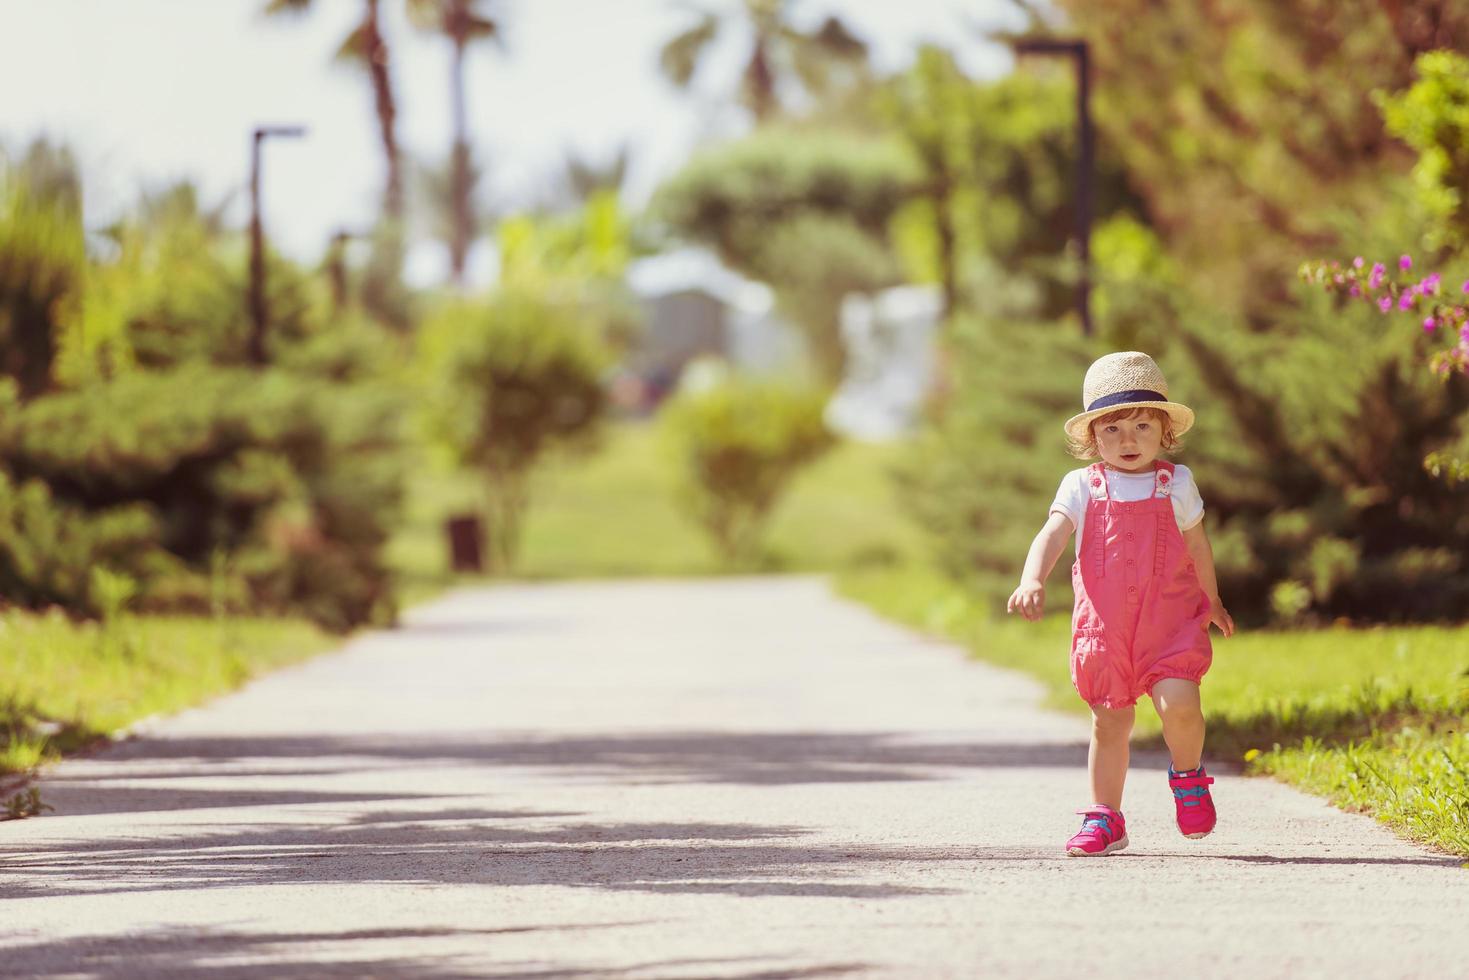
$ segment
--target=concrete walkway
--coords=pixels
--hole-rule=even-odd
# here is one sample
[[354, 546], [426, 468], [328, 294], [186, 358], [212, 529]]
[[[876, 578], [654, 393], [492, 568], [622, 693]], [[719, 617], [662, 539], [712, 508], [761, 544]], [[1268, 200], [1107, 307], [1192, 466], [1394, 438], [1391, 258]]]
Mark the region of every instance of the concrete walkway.
[[339, 652], [272, 676], [95, 756], [54, 767], [40, 783], [54, 816], [0, 824], [0, 973], [7, 977], [390, 977], [433, 978], [1120, 977], [1159, 972], [1175, 977], [1453, 977], [1469, 972], [1469, 876], [1456, 861], [1400, 842], [1382, 828], [1266, 780], [1219, 779], [1220, 831], [1200, 843], [1179, 837], [1159, 759], [1138, 759], [1127, 799], [1132, 848], [1104, 861], [1061, 856], [1085, 793], [1085, 722], [1038, 710], [1039, 688], [1026, 678], [985, 667], [832, 597], [819, 580], [790, 578], [710, 582], [554, 585], [460, 592], [415, 612], [400, 630], [361, 637]]

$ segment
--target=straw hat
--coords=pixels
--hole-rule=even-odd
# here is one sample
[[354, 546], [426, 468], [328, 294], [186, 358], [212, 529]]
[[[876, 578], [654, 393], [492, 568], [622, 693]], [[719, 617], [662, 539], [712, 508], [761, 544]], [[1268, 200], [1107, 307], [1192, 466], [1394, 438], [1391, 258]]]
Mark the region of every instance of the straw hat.
[[1095, 361], [1087, 371], [1083, 386], [1083, 412], [1065, 422], [1065, 433], [1081, 443], [1087, 439], [1090, 421], [1103, 415], [1125, 408], [1157, 408], [1167, 413], [1171, 420], [1175, 435], [1181, 435], [1193, 425], [1195, 415], [1187, 406], [1168, 400], [1168, 387], [1162, 373], [1152, 358], [1146, 354], [1133, 351], [1108, 354]]

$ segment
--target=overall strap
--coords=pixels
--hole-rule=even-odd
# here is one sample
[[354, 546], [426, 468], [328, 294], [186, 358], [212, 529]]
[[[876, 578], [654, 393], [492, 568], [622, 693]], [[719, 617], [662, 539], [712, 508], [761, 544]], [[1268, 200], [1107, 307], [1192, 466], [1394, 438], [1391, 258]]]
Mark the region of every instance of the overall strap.
[[1094, 564], [1096, 578], [1101, 579], [1105, 573], [1105, 527], [1101, 519], [1109, 501], [1108, 485], [1103, 464], [1099, 462], [1088, 467], [1085, 476], [1085, 480], [1090, 499], [1088, 505], [1088, 517], [1089, 541], [1082, 543], [1088, 546], [1088, 560]]
[[1158, 525], [1156, 535], [1155, 561], [1154, 574], [1161, 577], [1164, 573], [1166, 563], [1167, 543], [1170, 539], [1170, 532], [1176, 531], [1176, 520], [1172, 506], [1171, 495], [1175, 469], [1174, 464], [1159, 459], [1155, 464], [1155, 478], [1154, 497], [1166, 501], [1168, 506], [1159, 510], [1157, 517]]

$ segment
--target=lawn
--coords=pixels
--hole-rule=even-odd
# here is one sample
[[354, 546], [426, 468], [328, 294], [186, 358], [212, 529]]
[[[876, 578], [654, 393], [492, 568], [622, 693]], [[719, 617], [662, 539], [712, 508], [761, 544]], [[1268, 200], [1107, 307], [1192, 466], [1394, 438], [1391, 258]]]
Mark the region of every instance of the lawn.
[[339, 642], [304, 621], [156, 616], [122, 617], [106, 628], [94, 622], [77, 623], [58, 612], [46, 615], [6, 610], [0, 618], [0, 774], [29, 770], [45, 759], [111, 735], [142, 718], [181, 710], [239, 686], [250, 677], [306, 658]]
[[[726, 572], [699, 527], [678, 508], [678, 464], [651, 424], [623, 423], [608, 428], [602, 448], [590, 456], [554, 459], [536, 475], [514, 578], [531, 579], [714, 575]], [[886, 473], [902, 452], [902, 446], [844, 443], [798, 474], [771, 516], [763, 571], [826, 571], [864, 565], [894, 564], [915, 558], [922, 548], [921, 534], [900, 514]], [[478, 489], [471, 477], [424, 468], [411, 481], [407, 525], [391, 543], [389, 555], [412, 597], [447, 583], [443, 519], [473, 503]]]

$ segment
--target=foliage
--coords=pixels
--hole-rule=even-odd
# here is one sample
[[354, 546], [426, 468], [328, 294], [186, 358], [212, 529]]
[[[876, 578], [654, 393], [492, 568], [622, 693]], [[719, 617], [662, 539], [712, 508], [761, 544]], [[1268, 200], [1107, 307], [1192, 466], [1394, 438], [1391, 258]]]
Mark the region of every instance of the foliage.
[[1404, 141], [1419, 153], [1413, 176], [1425, 211], [1430, 217], [1428, 246], [1461, 249], [1469, 245], [1469, 58], [1453, 51], [1443, 50], [1422, 54], [1414, 63], [1417, 82], [1397, 95], [1376, 94], [1388, 131]]
[[841, 380], [845, 362], [838, 315], [842, 299], [848, 292], [867, 292], [899, 283], [901, 277], [888, 239], [889, 224], [911, 195], [920, 175], [914, 160], [897, 143], [842, 132], [769, 129], [695, 157], [657, 191], [649, 212], [677, 236], [712, 248], [727, 265], [745, 275], [772, 285], [779, 303], [803, 331], [825, 381], [834, 384]]
[[[905, 216], [901, 240], [910, 276], [942, 284], [950, 311], [962, 308], [994, 316], [1017, 315], [1051, 319], [1071, 307], [1076, 274], [1074, 248], [1076, 159], [1074, 85], [1066, 76], [1044, 71], [1020, 73], [995, 81], [977, 82], [966, 77], [949, 52], [933, 46], [922, 47], [912, 68], [883, 85], [879, 101], [884, 116], [924, 167], [917, 200]], [[1103, 217], [1124, 206], [1136, 206], [1112, 154], [1104, 147], [1094, 163], [1095, 212]], [[1014, 288], [1021, 279], [1035, 285], [1032, 296]]]
[[0, 374], [16, 380], [21, 398], [33, 398], [48, 389], [57, 347], [58, 319], [67, 300], [75, 296], [86, 274], [79, 190], [72, 184], [76, 178], [56, 169], [70, 165], [37, 147], [22, 164], [0, 168]]
[[236, 607], [303, 614], [335, 630], [391, 615], [389, 582], [379, 554], [398, 504], [396, 399], [368, 385], [322, 385], [319, 379], [278, 370], [261, 373], [193, 363], [165, 372], [137, 371], [86, 388], [36, 399], [0, 417], [0, 466], [11, 474], [10, 508], [17, 533], [7, 541], [7, 594], [26, 604], [58, 603], [80, 612], [101, 611], [90, 568], [99, 561], [139, 582], [139, 609], [207, 609], [213, 600], [216, 555], [226, 555], [230, 600]]
[[[950, 346], [955, 388], [943, 416], [923, 434], [901, 472], [900, 500], [931, 535], [937, 567], [966, 587], [993, 598], [1008, 593], [1031, 540], [1045, 519], [1047, 508], [1064, 473], [1080, 464], [1065, 455], [1062, 422], [1076, 411], [1079, 382], [1092, 356], [1087, 345], [1056, 324], [1003, 322], [963, 316], [955, 321]], [[1069, 598], [1069, 561], [1061, 561], [1053, 577], [1052, 605]]]
[[723, 18], [711, 9], [692, 8], [699, 20], [667, 42], [660, 52], [660, 69], [676, 86], [688, 88], [700, 63], [713, 51], [715, 41], [737, 17], [752, 39], [741, 73], [739, 98], [761, 123], [771, 118], [797, 89], [809, 97], [829, 97], [840, 87], [861, 84], [867, 74], [867, 47], [837, 16], [829, 16], [814, 30], [802, 31], [790, 19], [791, 0], [745, 0], [737, 5], [738, 15]]
[[823, 420], [824, 399], [817, 393], [777, 384], [729, 378], [678, 393], [663, 409], [662, 420], [683, 466], [681, 504], [704, 529], [730, 566], [748, 566], [757, 559], [761, 533], [772, 509], [796, 472], [832, 447], [833, 439]]
[[492, 569], [508, 570], [517, 552], [522, 515], [528, 501], [527, 482], [533, 468], [547, 452], [558, 447], [587, 445], [607, 402], [601, 379], [608, 365], [608, 353], [597, 324], [579, 304], [521, 287], [506, 287], [484, 302], [453, 302], [428, 319], [422, 330], [419, 354], [428, 388], [425, 404], [430, 432], [459, 465], [472, 468], [484, 476]]
[[1435, 2], [1378, 3], [1373, 0], [1239, 0], [1224, 5], [1168, 0], [1141, 6], [1060, 0], [1073, 30], [1090, 43], [1101, 144], [1114, 147], [1148, 207], [1147, 220], [1162, 232], [1202, 301], [1218, 311], [1245, 314], [1257, 327], [1269, 323], [1271, 306], [1289, 299], [1278, 270], [1294, 268], [1298, 256], [1328, 250], [1358, 229], [1383, 223], [1383, 176], [1405, 170], [1410, 161], [1383, 129], [1371, 93], [1407, 85], [1414, 56], [1435, 46], [1463, 49], [1469, 38], [1469, 9]]

